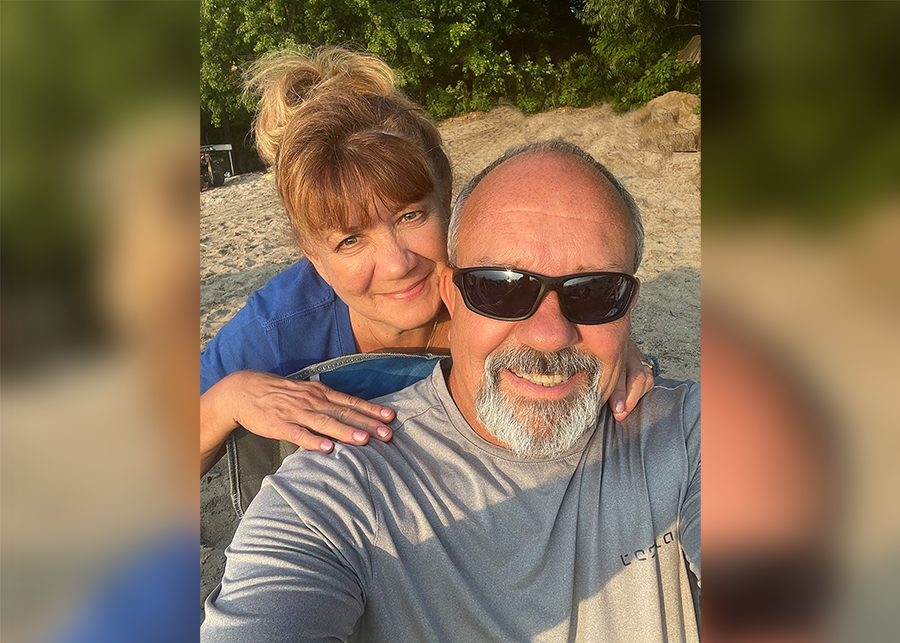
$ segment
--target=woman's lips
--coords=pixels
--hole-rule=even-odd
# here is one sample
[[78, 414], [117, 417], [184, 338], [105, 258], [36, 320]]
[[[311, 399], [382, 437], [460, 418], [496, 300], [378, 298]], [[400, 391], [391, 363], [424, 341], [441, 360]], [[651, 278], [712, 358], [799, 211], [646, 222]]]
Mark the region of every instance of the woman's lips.
[[403, 301], [413, 299], [422, 293], [427, 283], [428, 278], [425, 277], [407, 288], [400, 290], [382, 294], [382, 296], [395, 301]]

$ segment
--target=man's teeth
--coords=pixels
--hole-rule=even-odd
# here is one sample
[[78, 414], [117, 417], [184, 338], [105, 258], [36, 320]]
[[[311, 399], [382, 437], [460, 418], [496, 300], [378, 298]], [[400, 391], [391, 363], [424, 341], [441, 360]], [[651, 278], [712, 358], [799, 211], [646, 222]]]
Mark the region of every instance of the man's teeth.
[[539, 385], [546, 387], [550, 387], [558, 385], [565, 381], [571, 377], [561, 374], [554, 374], [550, 375], [540, 374], [524, 373], [513, 370], [511, 371], [518, 377]]

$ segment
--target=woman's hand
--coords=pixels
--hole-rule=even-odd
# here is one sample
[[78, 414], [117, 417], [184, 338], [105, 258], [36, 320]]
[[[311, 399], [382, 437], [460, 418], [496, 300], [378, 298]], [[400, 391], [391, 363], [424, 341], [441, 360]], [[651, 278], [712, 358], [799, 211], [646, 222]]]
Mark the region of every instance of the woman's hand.
[[634, 342], [629, 340], [624, 367], [609, 399], [609, 405], [617, 421], [621, 421], [634, 409], [638, 402], [654, 385], [654, 379], [651, 368], [642, 363], [643, 354]]
[[289, 441], [305, 449], [330, 452], [335, 444], [328, 438], [355, 445], [366, 444], [371, 437], [384, 441], [391, 439], [391, 429], [385, 424], [395, 417], [391, 409], [336, 391], [319, 382], [300, 382], [264, 372], [245, 370], [228, 375], [201, 396], [201, 475], [207, 472], [224, 453], [224, 444], [229, 434], [240, 425], [252, 433], [269, 438]]

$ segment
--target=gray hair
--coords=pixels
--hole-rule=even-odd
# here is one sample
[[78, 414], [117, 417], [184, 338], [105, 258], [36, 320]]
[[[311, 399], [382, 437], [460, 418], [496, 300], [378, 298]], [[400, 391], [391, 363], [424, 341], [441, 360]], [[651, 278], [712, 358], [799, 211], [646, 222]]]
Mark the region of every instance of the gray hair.
[[497, 167], [516, 156], [527, 153], [544, 152], [555, 152], [575, 158], [604, 177], [610, 182], [627, 206], [631, 219], [635, 242], [633, 271], [637, 272], [641, 262], [644, 244], [644, 232], [640, 210], [632, 196], [615, 176], [602, 164], [597, 161], [588, 153], [578, 146], [562, 139], [555, 139], [547, 141], [535, 142], [508, 149], [502, 156], [494, 161], [466, 184], [457, 197], [452, 209], [448, 232], [448, 253], [450, 264], [456, 266], [459, 226], [462, 210], [468, 198], [481, 181]]

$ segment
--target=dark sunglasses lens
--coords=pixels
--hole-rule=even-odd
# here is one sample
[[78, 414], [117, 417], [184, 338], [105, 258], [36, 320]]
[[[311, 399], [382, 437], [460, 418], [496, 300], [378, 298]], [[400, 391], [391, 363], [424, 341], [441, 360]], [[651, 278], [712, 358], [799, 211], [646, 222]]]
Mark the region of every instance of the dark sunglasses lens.
[[524, 274], [503, 270], [486, 270], [466, 273], [463, 278], [463, 287], [470, 302], [479, 312], [488, 315], [511, 319], [524, 316], [531, 310], [540, 291], [541, 286], [539, 281]]
[[612, 275], [599, 275], [578, 277], [566, 281], [563, 286], [562, 298], [564, 308], [571, 319], [586, 324], [594, 324], [613, 320], [625, 314], [632, 297], [633, 283], [624, 276]]

